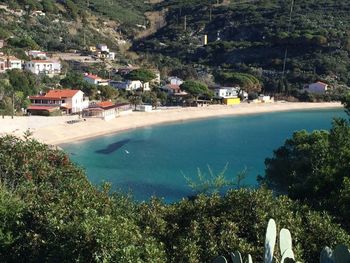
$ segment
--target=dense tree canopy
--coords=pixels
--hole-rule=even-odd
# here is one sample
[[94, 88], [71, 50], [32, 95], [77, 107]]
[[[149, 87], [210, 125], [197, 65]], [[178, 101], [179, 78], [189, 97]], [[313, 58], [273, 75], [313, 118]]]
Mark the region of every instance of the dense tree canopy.
[[187, 80], [189, 81], [186, 81], [182, 84], [180, 86], [181, 89], [187, 92], [197, 100], [198, 100], [198, 97], [201, 96], [210, 94], [210, 92], [206, 84], [202, 83], [198, 81], [191, 80]]
[[[292, 137], [285, 142], [283, 146], [274, 151], [273, 157], [265, 160], [266, 169], [264, 176], [259, 176], [260, 182], [280, 193], [287, 194], [293, 199], [300, 200], [319, 210], [326, 209], [338, 218], [339, 222], [350, 231], [350, 226], [348, 219], [350, 184], [349, 185], [350, 157], [350, 125], [348, 121], [344, 119], [335, 119], [330, 131], [314, 131], [310, 133], [303, 131], [295, 132]], [[344, 100], [345, 107], [349, 108], [349, 97], [347, 96]]]

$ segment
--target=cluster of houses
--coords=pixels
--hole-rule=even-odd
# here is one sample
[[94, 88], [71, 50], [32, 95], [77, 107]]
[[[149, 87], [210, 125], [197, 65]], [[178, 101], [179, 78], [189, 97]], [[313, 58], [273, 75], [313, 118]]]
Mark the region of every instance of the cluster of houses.
[[50, 76], [59, 75], [61, 72], [61, 65], [60, 61], [53, 60], [48, 58], [45, 52], [33, 50], [26, 53], [32, 59], [28, 61], [23, 61], [19, 59], [14, 56], [5, 55], [0, 52], [0, 73], [4, 73], [5, 71], [14, 69], [25, 70], [29, 71], [37, 75], [42, 74]]
[[131, 107], [129, 103], [120, 104], [116, 104], [112, 102], [108, 101], [96, 102], [90, 102], [88, 98], [84, 96], [84, 93], [80, 90], [71, 90], [66, 89], [62, 90], [51, 90], [46, 93], [41, 94], [29, 97], [31, 104], [27, 109], [28, 114], [48, 116], [56, 112], [68, 114], [80, 114], [84, 117], [93, 117], [100, 118], [106, 120], [110, 120], [121, 114], [131, 111]]
[[99, 44], [96, 46], [91, 46], [88, 48], [92, 55], [98, 58], [112, 60], [116, 59], [115, 58], [115, 52], [110, 51], [107, 45], [105, 44]]

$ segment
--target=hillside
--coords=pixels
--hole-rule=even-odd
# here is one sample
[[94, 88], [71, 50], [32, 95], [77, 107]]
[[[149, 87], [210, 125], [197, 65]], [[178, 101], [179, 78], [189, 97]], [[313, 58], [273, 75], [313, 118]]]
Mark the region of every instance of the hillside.
[[84, 1], [58, 1], [46, 0], [42, 1], [30, 0], [24, 1], [0, 1], [0, 39], [8, 39], [8, 49], [18, 55], [23, 54], [25, 49], [40, 49], [48, 51], [65, 51], [73, 49], [77, 49], [81, 50], [90, 45], [95, 45], [102, 42], [107, 44], [111, 47], [116, 48], [121, 41], [128, 39], [132, 39], [135, 33], [143, 30], [146, 19], [144, 15], [149, 5], [140, 0], [134, 0], [128, 1], [124, 0], [110, 1], [93, 0], [88, 2]]
[[[233, 69], [239, 71], [250, 71], [261, 77], [275, 78], [282, 75], [284, 56], [287, 48], [286, 73], [290, 83], [302, 85], [313, 80], [326, 78], [350, 84], [348, 72], [350, 65], [349, 53], [350, 47], [350, 37], [348, 29], [350, 25], [350, 1], [332, 1], [328, 0], [318, 1], [311, 0], [303, 1], [296, 1], [291, 12], [291, 1], [274, 0], [254, 1], [188, 1], [174, 0], [163, 2], [157, 5], [158, 10], [167, 9], [166, 26], [162, 28], [156, 33], [136, 43], [134, 49], [142, 52], [157, 53], [176, 58], [185, 63], [207, 65], [213, 69], [222, 68]], [[208, 35], [208, 45], [203, 46], [201, 40], [204, 35]], [[276, 88], [273, 84], [269, 86]]]

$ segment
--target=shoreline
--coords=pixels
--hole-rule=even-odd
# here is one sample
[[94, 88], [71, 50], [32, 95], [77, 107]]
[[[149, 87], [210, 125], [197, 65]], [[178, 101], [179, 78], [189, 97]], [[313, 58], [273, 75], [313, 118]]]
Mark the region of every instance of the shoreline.
[[[129, 114], [120, 116], [110, 121], [104, 121], [100, 119], [91, 119], [87, 118], [86, 121], [73, 124], [67, 124], [66, 121], [72, 119], [77, 119], [77, 116], [54, 117], [16, 117], [15, 120], [7, 119], [0, 119], [0, 134], [12, 134], [18, 136], [22, 136], [25, 131], [29, 129], [33, 134], [31, 137], [41, 142], [57, 146], [64, 144], [90, 139], [106, 135], [114, 134], [145, 127], [155, 126], [164, 124], [179, 123], [196, 120], [207, 119], [218, 117], [222, 117], [235, 116], [288, 111], [312, 110], [323, 109], [342, 108], [342, 104], [337, 102], [325, 103], [311, 103], [289, 102], [276, 102], [274, 103], [249, 103], [244, 103], [232, 106], [218, 105], [213, 105], [200, 107], [167, 109], [150, 112], [133, 112]], [[7, 125], [11, 129], [1, 129]]]

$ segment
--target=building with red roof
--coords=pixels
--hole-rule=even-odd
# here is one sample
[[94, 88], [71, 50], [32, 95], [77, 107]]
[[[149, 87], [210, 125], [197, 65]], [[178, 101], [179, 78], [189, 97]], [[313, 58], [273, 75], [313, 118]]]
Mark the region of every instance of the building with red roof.
[[89, 83], [92, 84], [97, 85], [104, 86], [108, 85], [109, 81], [109, 80], [104, 79], [98, 76], [93, 74], [85, 73], [84, 76], [84, 80]]
[[65, 113], [68, 114], [81, 112], [89, 106], [89, 99], [84, 97], [84, 93], [80, 90], [74, 90], [64, 89], [62, 90], [51, 90], [46, 93], [34, 96], [30, 96], [31, 105], [27, 109], [28, 112], [32, 114], [40, 114], [40, 115], [44, 112], [48, 113], [60, 110]]
[[83, 113], [83, 117], [91, 117], [100, 118], [104, 120], [110, 120], [115, 118], [122, 112], [128, 111], [132, 110], [130, 104], [126, 103], [122, 104], [116, 104], [110, 101], [101, 101], [103, 102], [94, 103], [89, 106], [89, 108], [84, 109]]

